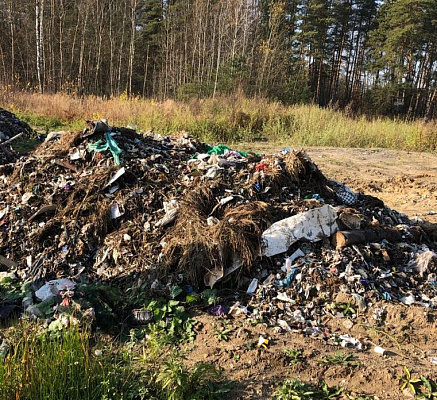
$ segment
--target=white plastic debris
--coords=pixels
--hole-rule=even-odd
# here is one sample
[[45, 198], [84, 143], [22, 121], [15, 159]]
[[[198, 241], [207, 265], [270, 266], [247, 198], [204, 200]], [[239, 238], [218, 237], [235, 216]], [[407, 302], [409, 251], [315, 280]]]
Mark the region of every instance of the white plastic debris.
[[258, 279], [254, 278], [253, 279], [250, 284], [247, 290], [248, 295], [249, 294], [253, 294], [255, 293], [258, 286]]
[[65, 289], [74, 290], [76, 284], [72, 281], [68, 279], [61, 279], [57, 280], [53, 280], [48, 282], [35, 292], [36, 297], [42, 301], [47, 300], [56, 296], [59, 290]]
[[111, 205], [110, 210], [111, 219], [115, 219], [119, 218], [123, 214], [120, 210], [118, 203], [115, 203]]
[[288, 295], [284, 292], [278, 292], [276, 298], [276, 299], [284, 302], [288, 302], [292, 304], [296, 303], [294, 302], [296, 301], [287, 296]]
[[218, 224], [219, 222], [220, 221], [216, 218], [212, 216], [211, 216], [207, 218], [207, 225], [209, 226], [213, 226]]
[[167, 202], [163, 202], [163, 206], [165, 213], [167, 213], [174, 209], [178, 209], [179, 207], [179, 202], [175, 199], [173, 199]]
[[261, 335], [260, 335], [258, 340], [257, 347], [260, 348], [260, 347], [267, 348], [267, 346], [269, 343], [269, 339], [265, 338]]
[[230, 307], [229, 314], [234, 315], [238, 315], [242, 314], [246, 315], [250, 313], [249, 312], [246, 306], [242, 306], [238, 300], [235, 304]]
[[357, 339], [348, 335], [349, 334], [346, 334], [342, 335], [338, 338], [341, 340], [340, 345], [343, 347], [353, 347], [358, 350], [361, 350], [362, 348], [362, 343]]
[[305, 254], [299, 247], [293, 254], [288, 257], [285, 258], [285, 268], [288, 270], [292, 265], [293, 261], [300, 257], [305, 256]]
[[379, 354], [384, 355], [386, 351], [385, 349], [379, 346], [375, 346], [373, 350], [375, 353]]
[[227, 196], [229, 197], [222, 198], [220, 201], [220, 205], [224, 205], [233, 200], [234, 198], [234, 196]]
[[111, 186], [115, 181], [116, 181], [126, 172], [125, 167], [123, 167], [119, 169], [109, 181], [105, 186], [104, 188]]
[[293, 313], [293, 317], [296, 322], [303, 324], [305, 323], [305, 319], [302, 314], [302, 311], [300, 310], [295, 310]]
[[415, 257], [409, 262], [408, 266], [416, 270], [422, 278], [424, 273], [428, 271], [430, 264], [433, 259], [437, 260], [437, 253], [428, 249], [426, 246], [423, 246], [423, 249], [415, 254]]
[[264, 251], [264, 255], [268, 257], [288, 251], [289, 246], [301, 239], [306, 239], [312, 242], [315, 242], [330, 236], [338, 230], [338, 226], [336, 222], [337, 214], [335, 208], [329, 205], [324, 206], [304, 212], [277, 222], [270, 226], [267, 230], [263, 232], [262, 236], [265, 246]]
[[411, 294], [411, 295], [403, 297], [399, 300], [403, 303], [407, 305], [411, 305], [415, 303], [416, 301], [415, 297]]
[[204, 176], [209, 179], [214, 179], [218, 176], [222, 169], [222, 168], [217, 165], [212, 165]]
[[163, 203], [164, 209], [166, 213], [164, 217], [158, 221], [155, 225], [155, 227], [165, 226], [171, 223], [175, 220], [179, 210], [179, 204], [177, 200], [170, 200], [169, 202], [165, 202]]
[[292, 330], [288, 323], [284, 320], [280, 319], [277, 321], [279, 326], [285, 331], [287, 332], [291, 332]]
[[29, 200], [33, 197], [33, 193], [29, 192], [25, 192], [27, 193], [24, 193], [21, 199], [21, 203], [23, 204], [27, 204]]
[[365, 311], [367, 307], [364, 297], [356, 293], [354, 293], [353, 292], [352, 297], [360, 312], [361, 311]]
[[73, 160], [85, 159], [86, 154], [86, 150], [84, 149], [79, 149], [73, 148], [71, 153], [70, 154], [70, 160], [75, 161]]

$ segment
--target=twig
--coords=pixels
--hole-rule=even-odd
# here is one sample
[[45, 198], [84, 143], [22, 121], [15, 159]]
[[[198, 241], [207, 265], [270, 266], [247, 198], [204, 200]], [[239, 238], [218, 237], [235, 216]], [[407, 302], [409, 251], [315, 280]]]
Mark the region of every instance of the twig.
[[3, 146], [7, 144], [24, 135], [24, 132], [22, 132], [13, 137], [1, 143], [0, 142], [0, 146]]

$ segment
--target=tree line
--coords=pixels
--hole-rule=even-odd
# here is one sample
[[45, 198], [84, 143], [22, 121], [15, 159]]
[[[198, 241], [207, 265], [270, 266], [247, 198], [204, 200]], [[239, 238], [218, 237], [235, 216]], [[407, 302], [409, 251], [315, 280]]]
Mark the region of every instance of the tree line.
[[436, 117], [437, 73], [437, 2], [432, 0], [21, 0], [0, 0], [0, 83], [6, 87], [44, 92], [62, 91], [79, 95], [94, 94], [100, 96], [138, 95], [155, 99], [202, 97], [241, 92], [248, 96], [260, 95], [289, 104], [310, 103], [341, 108], [353, 113], [380, 115], [400, 115], [410, 118], [432, 118]]

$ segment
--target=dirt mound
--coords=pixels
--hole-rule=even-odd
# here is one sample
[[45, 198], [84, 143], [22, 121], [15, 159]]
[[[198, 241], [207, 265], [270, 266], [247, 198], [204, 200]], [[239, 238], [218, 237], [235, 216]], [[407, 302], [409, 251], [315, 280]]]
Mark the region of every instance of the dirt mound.
[[0, 137], [3, 141], [11, 138], [21, 133], [29, 135], [33, 133], [33, 129], [25, 122], [21, 120], [14, 114], [0, 107]]
[[30, 135], [33, 131], [31, 127], [25, 122], [16, 117], [14, 114], [0, 107], [0, 165], [11, 163], [17, 160], [19, 156], [9, 145], [13, 139], [19, 135]]

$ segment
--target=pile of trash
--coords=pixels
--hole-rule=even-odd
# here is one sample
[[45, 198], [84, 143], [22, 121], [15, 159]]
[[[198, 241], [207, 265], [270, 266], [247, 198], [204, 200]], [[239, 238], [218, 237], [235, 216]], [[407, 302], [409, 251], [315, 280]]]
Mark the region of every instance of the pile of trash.
[[0, 165], [12, 163], [20, 157], [17, 154], [9, 145], [14, 139], [20, 137], [24, 135], [30, 135], [33, 131], [31, 127], [25, 122], [21, 120], [14, 114], [0, 107]]
[[199, 290], [205, 287], [228, 287], [246, 293], [228, 312], [244, 314], [251, 318], [261, 319], [283, 330], [298, 330], [310, 335], [321, 335], [320, 321], [326, 312], [340, 312], [347, 307], [357, 313], [377, 301], [394, 301], [437, 308], [437, 263], [435, 227], [423, 226], [388, 208], [377, 198], [354, 192], [339, 182], [327, 179], [303, 150], [286, 149], [269, 155], [239, 152], [222, 145], [208, 146], [185, 133], [176, 138], [150, 132], [141, 134], [130, 128], [114, 127], [103, 121], [88, 121], [84, 132], [54, 132], [28, 157], [17, 161], [13, 174], [0, 176], [0, 271], [13, 274], [22, 281], [40, 282], [40, 287], [52, 279], [68, 279], [65, 294], [85, 275], [90, 281], [115, 283], [128, 280], [150, 282], [149, 289], [163, 292], [175, 283]]

